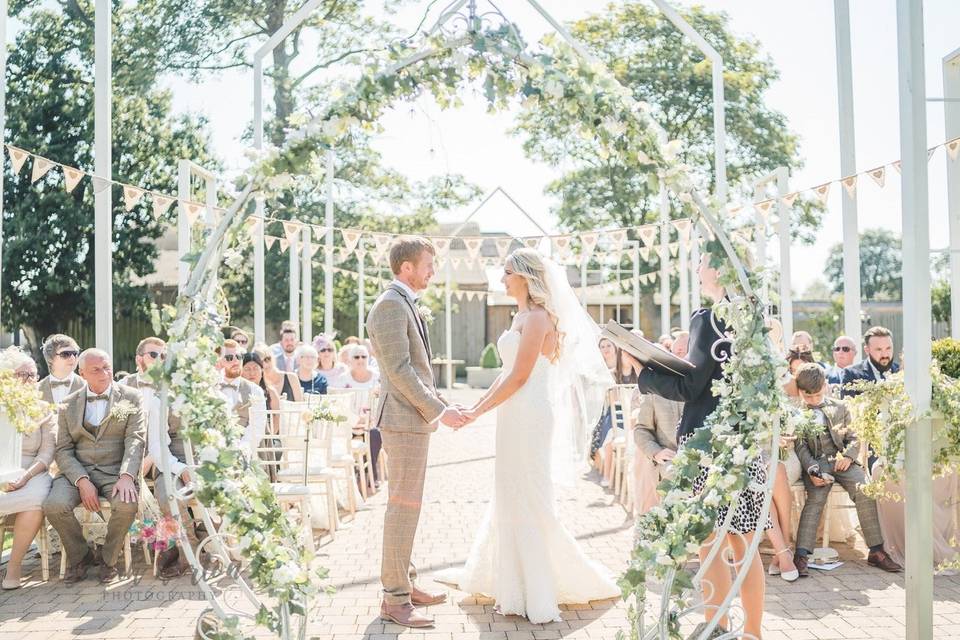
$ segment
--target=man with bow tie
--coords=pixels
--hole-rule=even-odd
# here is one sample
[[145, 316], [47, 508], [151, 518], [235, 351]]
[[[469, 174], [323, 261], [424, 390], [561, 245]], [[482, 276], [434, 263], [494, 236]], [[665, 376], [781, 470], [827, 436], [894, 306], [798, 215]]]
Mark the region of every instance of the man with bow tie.
[[109, 499], [110, 509], [106, 537], [101, 553], [100, 582], [111, 583], [118, 575], [116, 564], [123, 541], [138, 512], [138, 478], [143, 457], [146, 417], [140, 391], [114, 382], [110, 355], [100, 349], [88, 349], [79, 355], [79, 372], [87, 386], [67, 396], [62, 403], [58, 415], [58, 439], [55, 458], [60, 471], [44, 504], [44, 513], [61, 537], [68, 564], [64, 584], [73, 584], [83, 579], [94, 562], [94, 556], [84, 538], [82, 529], [73, 512], [81, 503], [88, 511], [100, 512], [100, 498]]
[[63, 402], [66, 396], [79, 390], [85, 386], [83, 379], [74, 372], [77, 367], [80, 350], [75, 340], [69, 336], [62, 334], [55, 334], [48, 337], [44, 342], [41, 348], [44, 358], [48, 366], [49, 375], [39, 382], [38, 387], [42, 394], [45, 401], [57, 405]]
[[266, 427], [266, 398], [263, 389], [242, 377], [242, 354], [238, 345], [233, 339], [227, 339], [217, 350], [219, 357], [217, 366], [221, 371], [221, 381], [219, 385], [219, 391], [226, 401], [229, 409], [237, 416], [239, 422], [244, 429], [244, 433], [240, 443], [242, 449], [251, 454], [261, 443]]

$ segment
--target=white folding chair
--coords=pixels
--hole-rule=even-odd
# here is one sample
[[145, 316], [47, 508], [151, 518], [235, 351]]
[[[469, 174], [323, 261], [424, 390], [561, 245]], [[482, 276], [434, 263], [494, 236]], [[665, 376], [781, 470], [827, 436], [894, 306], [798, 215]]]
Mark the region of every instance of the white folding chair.
[[[308, 479], [309, 470], [307, 464], [301, 462], [298, 469], [290, 469], [292, 476], [283, 480], [279, 470], [284, 464], [286, 457], [308, 461], [311, 453], [312, 437], [310, 429], [301, 434], [293, 435], [273, 435], [265, 436], [260, 446], [256, 447], [255, 461], [265, 468], [275, 467], [278, 472], [267, 476], [277, 477], [276, 481], [271, 482], [276, 498], [281, 506], [297, 505], [303, 531], [304, 543], [312, 552], [315, 548], [313, 533], [311, 498], [312, 494]], [[333, 499], [333, 507], [329, 517], [331, 537], [335, 534], [336, 505]], [[333, 497], [331, 485], [328, 489], [328, 505]], [[322, 437], [317, 441], [323, 443]]]
[[[49, 535], [48, 530], [49, 524], [45, 518], [43, 518], [40, 528], [34, 539], [36, 543], [41, 563], [41, 572], [43, 581], [49, 581]], [[17, 514], [8, 514], [6, 517], [0, 516], [0, 546], [5, 539], [6, 530], [13, 527], [13, 522]]]

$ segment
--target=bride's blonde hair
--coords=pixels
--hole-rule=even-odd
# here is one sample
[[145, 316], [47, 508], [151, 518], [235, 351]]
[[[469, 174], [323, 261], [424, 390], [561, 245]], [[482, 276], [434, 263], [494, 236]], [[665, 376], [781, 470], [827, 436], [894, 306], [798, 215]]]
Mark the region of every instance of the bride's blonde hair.
[[546, 267], [542, 256], [536, 250], [521, 247], [508, 256], [505, 263], [514, 273], [523, 277], [527, 283], [528, 291], [527, 299], [529, 304], [542, 307], [550, 318], [557, 333], [557, 341], [552, 361], [556, 361], [561, 353], [564, 334], [560, 333], [558, 318], [553, 306], [549, 289], [546, 283]]

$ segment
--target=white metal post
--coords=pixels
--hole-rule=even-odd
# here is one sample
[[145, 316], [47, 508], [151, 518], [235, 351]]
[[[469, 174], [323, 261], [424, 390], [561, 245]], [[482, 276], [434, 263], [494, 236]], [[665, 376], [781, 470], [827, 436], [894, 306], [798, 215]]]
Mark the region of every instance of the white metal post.
[[701, 305], [700, 285], [699, 276], [699, 265], [701, 260], [700, 243], [700, 234], [699, 225], [695, 223], [691, 225], [690, 239], [691, 245], [691, 253], [690, 268], [691, 272], [690, 281], [690, 291], [691, 307], [693, 311], [699, 309]]
[[327, 153], [326, 174], [327, 193], [326, 197], [325, 220], [326, 229], [325, 242], [325, 270], [324, 289], [325, 305], [324, 330], [327, 335], [332, 335], [335, 329], [334, 324], [333, 294], [334, 242], [334, 187], [335, 153], [331, 148]]
[[[253, 286], [254, 328], [255, 342], [266, 342], [265, 329], [265, 219], [265, 209], [263, 197], [257, 197], [255, 201], [256, 206], [255, 213], [259, 220], [252, 238], [253, 246], [253, 269], [254, 279]], [[263, 147], [263, 100], [262, 57], [255, 55], [254, 66], [254, 147], [257, 151], [261, 151]]]
[[[951, 322], [951, 336], [955, 339], [960, 339], [960, 161], [951, 161], [947, 156], [946, 163], [946, 170], [948, 194], [948, 212], [950, 245]], [[960, 136], [960, 71], [960, 48], [944, 57], [942, 65], [943, 80], [945, 129], [946, 139], [950, 140]]]
[[[451, 261], [448, 254], [445, 266], [445, 284], [444, 288], [445, 300], [445, 344], [447, 364], [447, 389], [452, 390], [453, 381], [452, 362], [453, 358], [452, 321], [452, 278]], [[452, 240], [450, 249], [452, 250]]]
[[362, 247], [362, 239], [361, 244], [357, 251], [358, 263], [358, 327], [357, 336], [362, 340], [365, 336], [365, 318], [366, 314], [365, 309], [365, 251]]
[[932, 638], [933, 579], [932, 430], [928, 412], [931, 400], [931, 327], [926, 109], [922, 0], [897, 0], [897, 17], [902, 179], [903, 285], [905, 384], [916, 413], [921, 418], [906, 432], [905, 451], [906, 488], [905, 516], [910, 525], [906, 529], [906, 638]]
[[[767, 236], [768, 232], [767, 217], [760, 209], [755, 206], [754, 208], [756, 228], [754, 235], [754, 241], [757, 248], [757, 263], [762, 268], [767, 267]], [[764, 281], [760, 286], [758, 294], [765, 308], [769, 306], [769, 294], [767, 286]], [[756, 184], [754, 190], [754, 204], [764, 200], [764, 182]], [[786, 341], [791, 338], [785, 337]]]
[[298, 249], [299, 245], [298, 239], [295, 233], [289, 243], [288, 249], [289, 267], [289, 320], [295, 323], [299, 322], [300, 309], [299, 300], [300, 290], [299, 292], [300, 268], [299, 253]]
[[660, 279], [661, 315], [660, 330], [661, 335], [667, 335], [670, 331], [671, 306], [670, 301], [669, 254], [669, 219], [670, 215], [668, 194], [666, 186], [661, 179], [659, 188], [660, 240], [659, 252], [660, 260]]
[[191, 226], [186, 202], [192, 200], [191, 185], [191, 161], [182, 158], [178, 163], [178, 188], [177, 192], [178, 204], [178, 292], [182, 293], [187, 284], [190, 273], [190, 266], [182, 259], [190, 252], [191, 238]]
[[[0, 154], [4, 153], [3, 146], [5, 135], [5, 74], [7, 58], [6, 47], [6, 35], [8, 15], [8, 5], [7, 0], [0, 0], [0, 43], [4, 43], [0, 48]], [[2, 292], [2, 259], [3, 229], [2, 225], [3, 215], [3, 176], [4, 172], [0, 169], [0, 292]], [[0, 333], [2, 333], [2, 313], [0, 313]], [[16, 328], [11, 325], [11, 334], [16, 334]], [[2, 299], [0, 299], [0, 310], [2, 310]]]
[[690, 306], [689, 285], [690, 274], [689, 269], [689, 250], [688, 243], [684, 241], [683, 234], [678, 232], [679, 251], [678, 255], [680, 316], [680, 328], [688, 331], [691, 312]]
[[[95, 7], [95, 115], [94, 168], [96, 175], [107, 180], [112, 180], [112, 5], [109, 0], [96, 0]], [[96, 346], [113, 356], [113, 306], [112, 283], [112, 183], [95, 194], [95, 319]]]
[[[834, 0], [835, 22], [841, 171], [843, 177], [856, 174], [856, 154], [849, 5], [849, 0]], [[860, 352], [861, 318], [861, 292], [858, 218], [856, 194], [851, 195], [841, 188], [843, 228], [843, 280], [844, 302], [844, 334], [854, 338], [858, 356]]]
[[780, 249], [779, 291], [780, 295], [780, 310], [781, 322], [784, 336], [792, 336], [793, 330], [792, 288], [791, 283], [792, 274], [791, 269], [791, 209], [782, 201], [789, 189], [789, 170], [785, 167], [779, 167], [775, 170], [777, 193], [777, 204], [779, 216], [778, 225], [778, 230]]
[[310, 225], [304, 225], [302, 230], [303, 236], [303, 242], [301, 251], [302, 263], [302, 304], [301, 339], [306, 343], [311, 343], [313, 339], [312, 326], [312, 253], [311, 230]]

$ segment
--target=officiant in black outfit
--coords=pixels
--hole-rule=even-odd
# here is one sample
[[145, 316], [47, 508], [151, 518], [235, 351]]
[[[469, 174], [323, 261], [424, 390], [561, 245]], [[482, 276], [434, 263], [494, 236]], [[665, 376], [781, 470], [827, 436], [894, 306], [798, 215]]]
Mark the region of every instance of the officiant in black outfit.
[[[696, 310], [691, 318], [687, 359], [695, 367], [680, 374], [671, 373], [643, 365], [628, 355], [638, 374], [638, 388], [641, 393], [651, 393], [673, 400], [684, 402], [683, 413], [678, 427], [677, 440], [679, 446], [705, 424], [706, 419], [718, 406], [719, 398], [712, 393], [712, 382], [723, 377], [722, 363], [730, 356], [730, 340], [725, 335], [727, 328], [710, 306]], [[739, 497], [727, 536], [727, 541], [739, 566], [755, 531], [764, 529], [759, 522], [763, 493], [744, 490]], [[755, 552], [741, 590], [745, 621], [744, 633], [760, 638], [765, 589], [763, 570], [759, 555]], [[731, 588], [730, 568], [718, 555], [704, 573], [701, 588], [705, 604], [705, 619], [710, 622]], [[698, 271], [702, 294], [715, 302], [725, 298], [725, 288], [720, 284], [718, 271], [710, 265], [710, 254], [704, 252]], [[763, 466], [758, 459], [751, 467], [751, 479], [761, 483], [766, 480]], [[699, 494], [706, 480], [707, 470], [703, 469], [694, 484], [694, 491]], [[705, 561], [713, 538], [712, 534], [700, 549], [701, 564]], [[718, 524], [724, 522], [727, 508], [722, 506], [718, 515]], [[717, 629], [730, 627], [725, 616], [719, 621]]]

